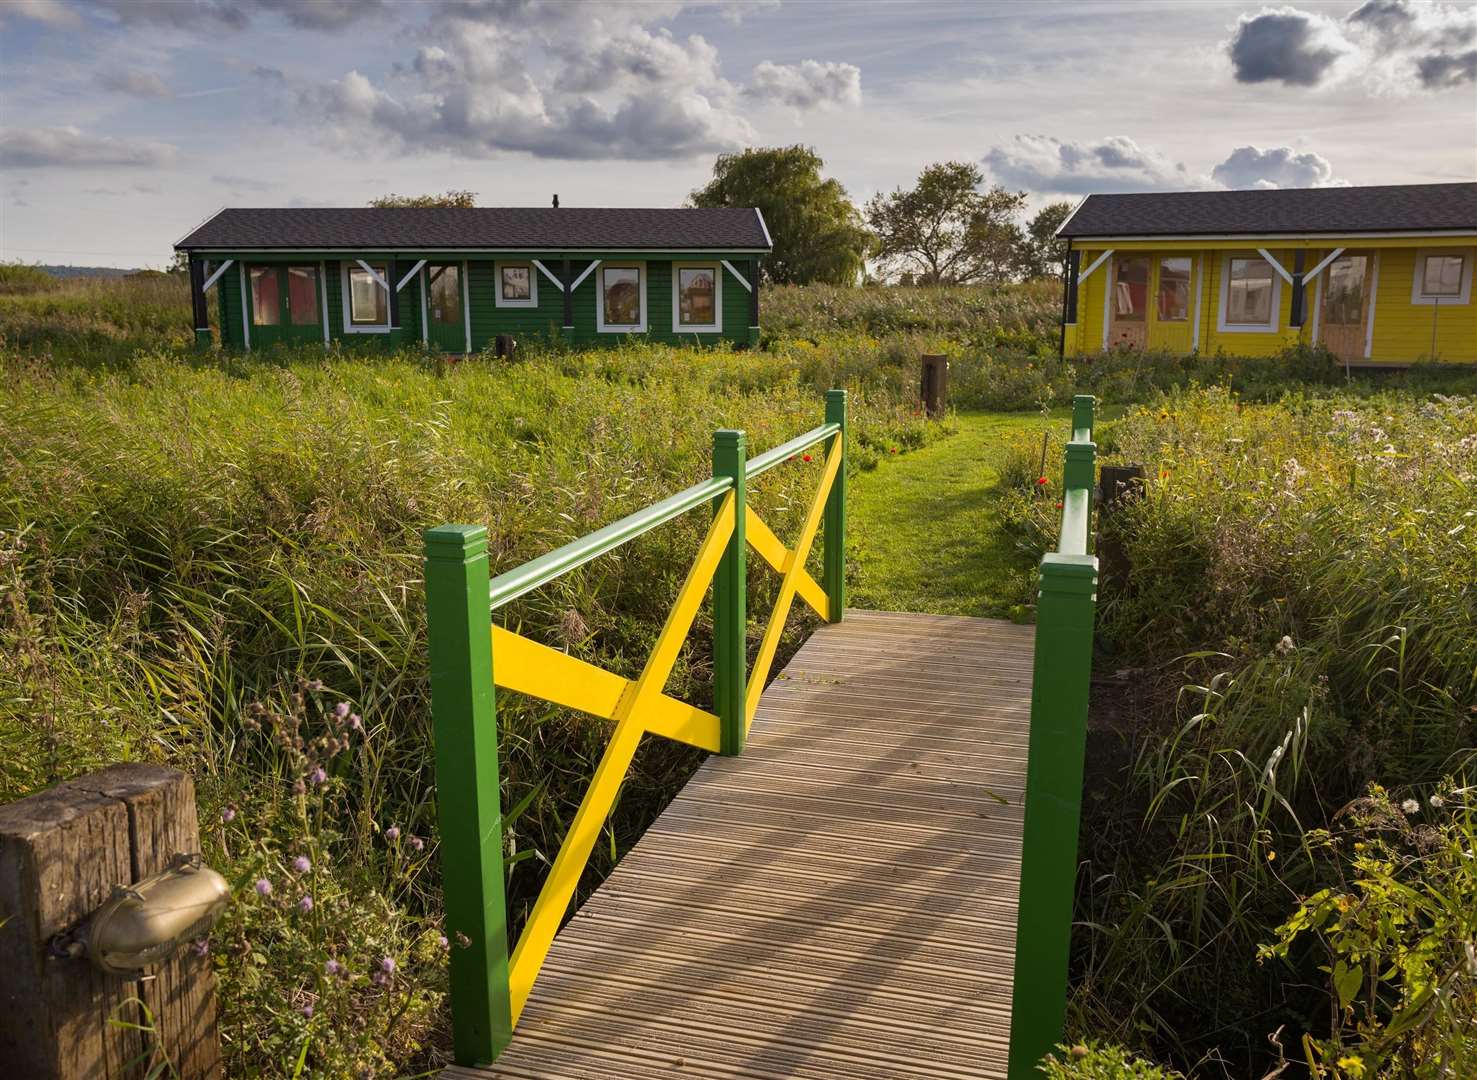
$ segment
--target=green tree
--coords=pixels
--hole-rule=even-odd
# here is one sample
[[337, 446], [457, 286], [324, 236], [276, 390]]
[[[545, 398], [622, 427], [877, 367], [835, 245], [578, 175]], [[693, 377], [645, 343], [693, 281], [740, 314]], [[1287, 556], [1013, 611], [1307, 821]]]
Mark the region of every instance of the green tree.
[[914, 187], [875, 196], [866, 205], [866, 220], [878, 237], [878, 261], [887, 273], [911, 272], [919, 284], [937, 285], [1004, 281], [1011, 275], [1021, 232], [1014, 220], [1025, 204], [1025, 192], [1011, 192], [998, 185], [982, 191], [983, 175], [977, 165], [961, 162], [946, 162], [925, 167]]
[[1061, 278], [1067, 248], [1066, 241], [1057, 239], [1055, 233], [1071, 214], [1072, 205], [1064, 200], [1047, 204], [1029, 221], [1017, 251], [1017, 272], [1024, 280]]
[[404, 195], [392, 193], [371, 200], [368, 205], [375, 208], [412, 208], [445, 207], [468, 208], [474, 207], [476, 193], [468, 190], [450, 190], [442, 194]]
[[855, 285], [873, 244], [858, 210], [839, 181], [821, 177], [822, 160], [810, 147], [799, 145], [779, 148], [756, 148], [718, 156], [710, 183], [690, 194], [690, 204], [696, 207], [757, 207], [762, 213], [773, 242], [773, 252], [763, 261], [763, 275], [770, 282], [800, 284], [818, 282], [842, 285]]

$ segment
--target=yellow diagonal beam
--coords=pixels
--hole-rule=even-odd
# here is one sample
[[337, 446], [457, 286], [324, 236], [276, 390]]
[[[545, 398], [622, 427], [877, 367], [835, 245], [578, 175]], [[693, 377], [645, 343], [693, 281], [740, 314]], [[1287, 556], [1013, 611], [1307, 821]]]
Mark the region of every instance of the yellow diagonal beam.
[[751, 725], [770, 668], [773, 662], [788, 613], [797, 589], [800, 574], [804, 572], [804, 562], [820, 524], [827, 498], [843, 458], [839, 448], [839, 436], [835, 436], [827, 456], [826, 464], [817, 492], [806, 516], [794, 549], [786, 553], [780, 589], [747, 684], [745, 706], [746, 729]]
[[516, 1025], [602, 827], [610, 811], [641, 736], [653, 703], [659, 698], [735, 525], [735, 495], [731, 492], [724, 498], [641, 675], [626, 687], [612, 713], [615, 728], [586, 793], [576, 813], [512, 955], [509, 976], [512, 1019]]
[[[752, 509], [746, 505], [746, 538], [750, 546], [776, 571], [783, 574], [786, 568], [785, 564], [790, 552], [783, 543]], [[829, 599], [824, 590], [805, 569], [802, 562], [797, 584], [797, 594], [808, 603], [822, 619], [829, 620]]]
[[[612, 719], [622, 697], [635, 685], [630, 680], [499, 627], [493, 627], [494, 684], [605, 719]], [[719, 718], [714, 714], [663, 694], [651, 701], [642, 716], [645, 730], [713, 752], [720, 749]]]

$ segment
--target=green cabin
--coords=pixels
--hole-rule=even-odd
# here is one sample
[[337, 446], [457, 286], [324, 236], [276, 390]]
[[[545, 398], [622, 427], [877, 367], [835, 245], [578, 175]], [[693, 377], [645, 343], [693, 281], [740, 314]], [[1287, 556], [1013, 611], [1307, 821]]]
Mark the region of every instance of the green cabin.
[[423, 347], [458, 354], [508, 348], [509, 342], [544, 336], [584, 345], [638, 338], [664, 342], [757, 344], [759, 332], [759, 266], [773, 246], [763, 217], [756, 208], [560, 208], [556, 197], [551, 208], [227, 208], [218, 212], [174, 246], [188, 255], [197, 344], [211, 344], [207, 295], [216, 288], [222, 346], [241, 349], [335, 341]]

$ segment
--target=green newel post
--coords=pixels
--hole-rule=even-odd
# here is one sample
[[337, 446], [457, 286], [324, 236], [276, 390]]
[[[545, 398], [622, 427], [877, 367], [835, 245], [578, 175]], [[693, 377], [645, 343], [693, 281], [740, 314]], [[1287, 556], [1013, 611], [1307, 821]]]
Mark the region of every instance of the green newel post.
[[1073, 404], [1072, 424], [1074, 437], [1077, 431], [1084, 429], [1091, 430], [1094, 422], [1094, 411], [1096, 400], [1093, 395], [1074, 395]]
[[[1098, 567], [1095, 555], [1049, 553], [1042, 559], [1034, 654], [1033, 687], [1008, 1076], [1013, 1080], [1036, 1078], [1036, 1063], [1062, 1039], [1068, 987], [1068, 970], [1075, 887]], [[1095, 444], [1075, 441], [1066, 448], [1063, 483], [1068, 490], [1091, 490], [1095, 481]], [[1074, 437], [1092, 434], [1094, 398], [1078, 395], [1073, 410]], [[1083, 549], [1087, 537], [1075, 537], [1072, 546]]]
[[[742, 752], [745, 740], [745, 701], [747, 684], [746, 545], [746, 435], [741, 430], [719, 430], [714, 433], [713, 471], [714, 477], [727, 477], [733, 481], [735, 517], [734, 529], [719, 563], [714, 580], [714, 710], [720, 719], [721, 753], [734, 756]], [[721, 506], [726, 496], [719, 496], [714, 507]]]
[[450, 995], [456, 1063], [467, 1066], [491, 1063], [511, 1039], [507, 932], [495, 700], [492, 670], [487, 533], [483, 526], [443, 525], [424, 532], [427, 617], [440, 841], [439, 857], [443, 884], [446, 934], [450, 941]]
[[826, 393], [825, 422], [839, 424], [841, 429], [835, 443], [843, 458], [825, 506], [823, 522], [823, 578], [822, 585], [828, 596], [830, 623], [842, 622], [845, 604], [846, 465], [847, 390], [833, 388]]

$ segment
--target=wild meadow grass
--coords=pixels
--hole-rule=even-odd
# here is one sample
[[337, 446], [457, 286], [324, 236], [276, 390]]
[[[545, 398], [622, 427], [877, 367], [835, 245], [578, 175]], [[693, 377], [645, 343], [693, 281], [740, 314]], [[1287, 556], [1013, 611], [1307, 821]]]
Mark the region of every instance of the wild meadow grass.
[[[1122, 353], [1063, 361], [1054, 356], [1055, 289], [768, 290], [764, 348], [700, 350], [635, 345], [588, 351], [529, 348], [516, 363], [334, 348], [233, 355], [190, 350], [187, 294], [178, 278], [49, 283], [0, 266], [0, 748], [0, 800], [122, 758], [171, 762], [196, 776], [208, 859], [231, 876], [238, 899], [210, 945], [221, 977], [226, 1055], [233, 1075], [417, 1075], [445, 1060], [444, 941], [440, 925], [419, 530], [444, 520], [486, 523], [496, 573], [708, 475], [712, 430], [743, 426], [755, 451], [817, 424], [826, 387], [851, 389], [855, 520], [897, 522], [886, 544], [854, 527], [848, 555], [857, 597], [1029, 618], [1028, 566], [1054, 541], [1062, 426], [1041, 419], [1080, 391], [1099, 395], [1103, 458], [1148, 467], [1147, 491], [1111, 525], [1133, 569], [1101, 590], [1098, 679], [1128, 704], [1106, 736], [1123, 754], [1087, 763], [1099, 787], [1085, 815], [1069, 1046], [1046, 1069], [1061, 1077], [1164, 1076], [1114, 1043], [1207, 1075], [1258, 1075], [1286, 1059], [1328, 1077], [1463, 1075], [1471, 1061], [1474, 961], [1471, 759], [1477, 703], [1477, 410], [1471, 373], [1416, 368], [1394, 379], [1354, 378], [1316, 350], [1257, 360]], [[512, 604], [497, 616], [537, 639], [630, 676], [638, 670], [697, 545], [705, 516], [696, 512]], [[605, 724], [509, 695], [499, 698], [509, 894], [515, 926], [526, 912], [607, 737]], [[638, 757], [582, 887], [593, 887], [692, 771], [697, 753], [653, 741]], [[782, 537], [796, 528], [819, 466], [795, 461], [763, 476], [751, 498]], [[924, 419], [917, 408], [918, 355], [948, 354], [956, 406], [1016, 411], [1014, 417]], [[705, 614], [674, 672], [670, 692], [702, 705], [711, 695]], [[757, 634], [776, 582], [756, 566], [749, 596]], [[949, 559], [935, 576], [906, 549], [929, 540]], [[936, 480], [959, 497], [942, 513], [925, 488]], [[795, 615], [787, 648], [809, 630]]]
[[[1147, 489], [1112, 524], [1132, 566], [1126, 583], [1101, 598], [1102, 669], [1165, 690], [1125, 735], [1132, 752], [1115, 797], [1098, 804], [1085, 821], [1073, 1024], [1111, 1041], [1170, 1048], [1176, 1061], [1237, 1074], [1276, 1064], [1275, 1033], [1288, 1057], [1329, 1076], [1462, 1075], [1450, 1062], [1473, 1062], [1477, 967], [1471, 960], [1477, 911], [1453, 902], [1477, 889], [1469, 795], [1477, 718], [1477, 400], [1437, 395], [1285, 396], [1274, 405], [1247, 406], [1229, 392], [1213, 389], [1171, 394], [1106, 427], [1100, 438], [1108, 460], [1147, 465]], [[1368, 808], [1391, 801], [1408, 809], [1380, 823]], [[1336, 896], [1342, 925], [1332, 926], [1318, 896]], [[1310, 902], [1321, 914], [1277, 928]], [[1372, 833], [1388, 858], [1374, 867]]]
[[[509, 568], [709, 475], [712, 430], [742, 426], [757, 451], [821, 423], [822, 395], [775, 357], [653, 349], [549, 356], [510, 366], [475, 361], [446, 368], [419, 356], [325, 357], [320, 349], [248, 360], [136, 354], [122, 370], [59, 369], [10, 352], [0, 387], [0, 746], [7, 761], [0, 798], [10, 799], [111, 760], [145, 758], [189, 767], [199, 786], [209, 855], [235, 879], [241, 896], [218, 943], [233, 1068], [282, 1071], [305, 1045], [316, 1069], [393, 1068], [435, 1056], [426, 1046], [439, 1018], [438, 902], [419, 531], [446, 521], [486, 523], [494, 572]], [[634, 678], [696, 549], [707, 518], [695, 512], [501, 610], [498, 617], [535, 638]], [[500, 709], [510, 902], [515, 929], [540, 884], [604, 743], [608, 725], [510, 695]], [[655, 740], [638, 756], [587, 880], [597, 882], [697, 763], [697, 753]], [[853, 382], [854, 468], [928, 442], [938, 427], [884, 392]], [[797, 529], [821, 466], [797, 461], [764, 475], [750, 498], [783, 537]], [[711, 697], [706, 613], [672, 675], [671, 692], [701, 704]], [[756, 642], [776, 581], [758, 568], [751, 576]], [[323, 719], [340, 701], [359, 722], [349, 731]], [[290, 867], [300, 855], [314, 867], [311, 891]], [[372, 979], [384, 958], [397, 966], [389, 982]], [[328, 961], [343, 965], [342, 978], [324, 981]], [[359, 1022], [360, 1009], [394, 1023]], [[797, 616], [788, 647], [805, 631]]]

